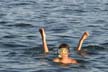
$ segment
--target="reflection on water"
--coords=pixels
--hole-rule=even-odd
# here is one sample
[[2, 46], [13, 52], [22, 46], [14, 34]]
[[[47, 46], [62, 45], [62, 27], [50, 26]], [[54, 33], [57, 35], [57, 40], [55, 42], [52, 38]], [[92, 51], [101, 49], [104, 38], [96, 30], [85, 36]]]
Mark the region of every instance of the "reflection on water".
[[[106, 0], [102, 1], [98, 0], [91, 1], [77, 0], [29, 0], [17, 0], [19, 1], [13, 0], [0, 0], [0, 59], [0, 72], [60, 72], [90, 72], [108, 72], [108, 61], [107, 63], [108, 57], [108, 53], [107, 55], [108, 49], [108, 20], [107, 22], [108, 14], [108, 1]], [[70, 56], [76, 59], [77, 59], [80, 64], [76, 65], [66, 65], [66, 66], [52, 62], [52, 59], [57, 56], [57, 49], [60, 43], [67, 43], [70, 45], [71, 49], [71, 54]], [[48, 55], [44, 55], [43, 52], [41, 39], [39, 31], [38, 31], [40, 27], [45, 27], [47, 38], [48, 45], [50, 52]], [[76, 50], [75, 49], [81, 36], [85, 31], [89, 31], [90, 35], [88, 38], [84, 43], [82, 49], [82, 56], [77, 54]]]

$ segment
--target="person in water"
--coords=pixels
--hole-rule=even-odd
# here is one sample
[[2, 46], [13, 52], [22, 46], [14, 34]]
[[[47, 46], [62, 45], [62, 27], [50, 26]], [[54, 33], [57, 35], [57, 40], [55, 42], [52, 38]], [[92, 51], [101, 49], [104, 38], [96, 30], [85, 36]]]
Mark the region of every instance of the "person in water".
[[[59, 53], [58, 57], [53, 59], [53, 62], [61, 63], [66, 64], [78, 64], [77, 60], [69, 57], [70, 52], [69, 48], [70, 48], [68, 44], [64, 43], [62, 43], [59, 47], [59, 48], [58, 52], [59, 50], [58, 54]], [[42, 39], [42, 42], [44, 50], [45, 53], [49, 53], [49, 51], [46, 40], [46, 36], [44, 28], [43, 27], [39, 29]], [[84, 32], [84, 33], [79, 41], [79, 43], [76, 49], [78, 53], [79, 51], [80, 53], [81, 49], [82, 45], [85, 39], [88, 39], [86, 38], [90, 35], [89, 34], [88, 32]]]

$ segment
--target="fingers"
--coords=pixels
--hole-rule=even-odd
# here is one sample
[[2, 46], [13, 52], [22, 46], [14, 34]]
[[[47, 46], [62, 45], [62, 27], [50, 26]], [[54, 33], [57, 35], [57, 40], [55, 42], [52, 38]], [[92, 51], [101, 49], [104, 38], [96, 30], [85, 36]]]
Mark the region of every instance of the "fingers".
[[43, 27], [39, 29], [39, 31], [43, 36], [45, 33], [44, 28]]
[[42, 38], [45, 38], [46, 37], [44, 28], [43, 27], [39, 29], [40, 35], [41, 33]]
[[84, 32], [84, 33], [81, 39], [85, 40], [85, 38], [86, 40], [89, 35], [89, 32]]
[[84, 32], [84, 35], [89, 36], [89, 32]]
[[43, 27], [39, 29], [40, 34], [41, 33], [45, 30], [44, 29]]

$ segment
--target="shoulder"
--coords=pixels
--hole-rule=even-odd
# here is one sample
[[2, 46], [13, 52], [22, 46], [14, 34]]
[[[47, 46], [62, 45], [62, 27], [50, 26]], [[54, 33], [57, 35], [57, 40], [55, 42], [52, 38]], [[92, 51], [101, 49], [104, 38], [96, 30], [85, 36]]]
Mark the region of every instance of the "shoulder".
[[77, 60], [73, 59], [71, 59], [71, 63], [74, 64], [78, 64]]
[[53, 62], [60, 62], [60, 59], [59, 58], [55, 58], [54, 57]]

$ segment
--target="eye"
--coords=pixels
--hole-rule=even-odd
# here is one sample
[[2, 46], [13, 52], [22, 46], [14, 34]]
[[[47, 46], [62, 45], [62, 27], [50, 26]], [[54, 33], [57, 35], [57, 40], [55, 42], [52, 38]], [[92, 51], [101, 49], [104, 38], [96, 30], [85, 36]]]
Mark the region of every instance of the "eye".
[[65, 48], [60, 48], [62, 49], [58, 50], [60, 55], [61, 52], [62, 53], [68, 53], [68, 50]]
[[66, 53], [66, 50], [63, 50], [63, 53]]

